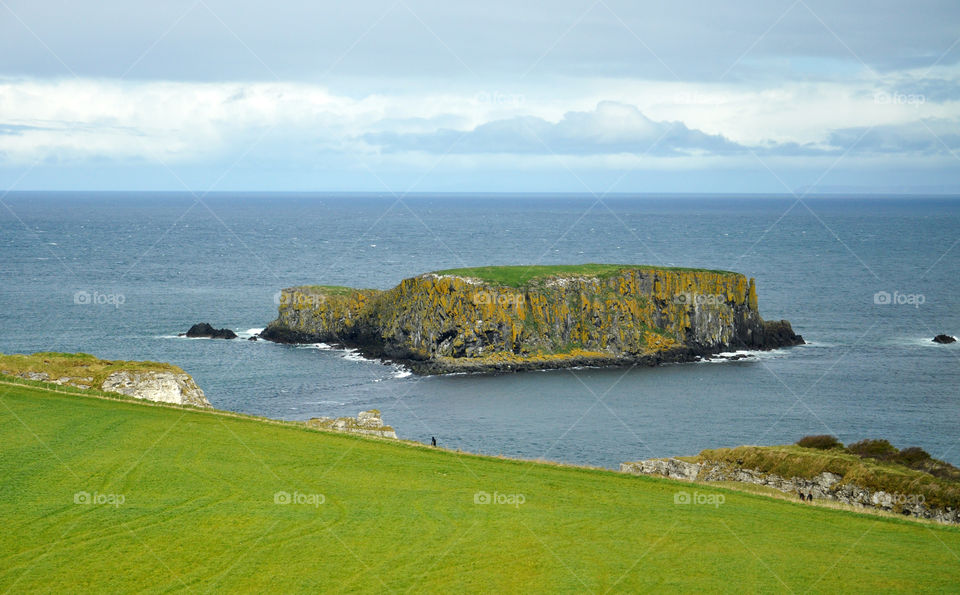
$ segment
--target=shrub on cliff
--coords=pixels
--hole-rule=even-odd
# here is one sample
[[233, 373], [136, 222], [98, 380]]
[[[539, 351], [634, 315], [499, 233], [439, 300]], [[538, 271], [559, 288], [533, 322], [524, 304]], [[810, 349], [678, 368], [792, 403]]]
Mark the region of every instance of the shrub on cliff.
[[914, 468], [926, 461], [932, 459], [931, 455], [921, 448], [919, 447], [910, 447], [899, 451], [894, 460], [908, 467]]
[[813, 448], [822, 450], [841, 449], [845, 446], [834, 436], [830, 435], [810, 435], [802, 438], [796, 443], [798, 446], [806, 448]]
[[872, 458], [880, 460], [889, 460], [895, 458], [899, 451], [888, 441], [884, 439], [864, 439], [847, 447], [848, 452], [859, 456], [863, 458]]

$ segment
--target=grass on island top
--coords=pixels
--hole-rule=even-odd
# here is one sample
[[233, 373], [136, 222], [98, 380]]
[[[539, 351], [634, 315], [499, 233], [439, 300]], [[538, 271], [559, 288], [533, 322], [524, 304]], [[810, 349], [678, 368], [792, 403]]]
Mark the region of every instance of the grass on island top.
[[[493, 266], [450, 269], [435, 271], [431, 274], [471, 277], [484, 281], [512, 287], [521, 287], [533, 280], [565, 274], [596, 277], [604, 277], [613, 276], [626, 269], [637, 269], [675, 271], [706, 272], [721, 274], [737, 274], [729, 271], [678, 267], [662, 267], [645, 265], [599, 264], [586, 264], [556, 265], [527, 265]], [[292, 288], [322, 293], [329, 295], [351, 295], [359, 291], [376, 291], [343, 286], [325, 285], [304, 285]]]
[[598, 470], [475, 456], [398, 442], [325, 432], [231, 415], [63, 394], [36, 387], [2, 384], [0, 394], [0, 591], [160, 591], [285, 592], [350, 591], [489, 592], [724, 591], [728, 592], [949, 591], [960, 585], [960, 529], [828, 509], [717, 488]]
[[321, 293], [328, 295], [352, 295], [359, 291], [377, 291], [375, 290], [368, 290], [345, 286], [325, 285], [302, 285], [290, 289], [295, 289]]
[[555, 265], [533, 265], [493, 266], [451, 269], [435, 271], [435, 274], [471, 277], [485, 281], [513, 287], [520, 287], [535, 279], [566, 274], [598, 277], [613, 276], [626, 269], [651, 269], [673, 271], [708, 272], [722, 274], [736, 274], [728, 271], [677, 267], [661, 267], [645, 265], [603, 264], [587, 264]]

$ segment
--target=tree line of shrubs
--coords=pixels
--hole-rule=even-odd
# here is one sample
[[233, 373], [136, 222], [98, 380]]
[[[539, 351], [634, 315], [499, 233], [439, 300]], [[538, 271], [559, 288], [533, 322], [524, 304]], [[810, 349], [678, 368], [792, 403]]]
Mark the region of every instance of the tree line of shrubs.
[[926, 472], [937, 477], [956, 480], [960, 480], [960, 469], [943, 461], [935, 459], [928, 453], [920, 447], [911, 447], [899, 450], [888, 441], [883, 439], [865, 439], [845, 447], [834, 435], [812, 435], [801, 438], [796, 444], [801, 447], [823, 450], [834, 450], [849, 453], [864, 458], [903, 465], [909, 468]]

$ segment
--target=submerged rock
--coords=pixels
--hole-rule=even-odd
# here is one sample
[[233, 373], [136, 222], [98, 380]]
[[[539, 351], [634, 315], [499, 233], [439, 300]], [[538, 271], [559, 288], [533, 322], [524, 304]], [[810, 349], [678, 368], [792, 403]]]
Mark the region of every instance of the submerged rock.
[[958, 340], [954, 337], [949, 335], [944, 334], [940, 334], [934, 337], [932, 341], [936, 343], [943, 344], [948, 344], [956, 342]]
[[237, 334], [231, 330], [226, 328], [216, 329], [208, 323], [199, 323], [192, 326], [185, 334], [186, 337], [197, 338], [207, 338], [230, 339], [237, 338]]

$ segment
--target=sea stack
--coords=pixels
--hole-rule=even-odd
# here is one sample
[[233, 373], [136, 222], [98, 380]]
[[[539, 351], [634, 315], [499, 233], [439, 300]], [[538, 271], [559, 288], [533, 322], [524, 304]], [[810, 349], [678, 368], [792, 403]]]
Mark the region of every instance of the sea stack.
[[765, 350], [804, 343], [785, 320], [766, 322], [758, 312], [755, 281], [735, 272], [622, 265], [572, 265], [566, 266], [492, 267], [434, 272], [403, 280], [398, 286], [386, 291], [326, 286], [301, 286], [282, 290], [278, 317], [262, 333], [261, 338], [288, 343], [323, 342], [358, 349], [365, 355], [403, 363], [416, 373], [491, 372], [583, 366], [645, 365], [686, 361], [732, 349]]

